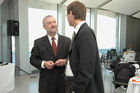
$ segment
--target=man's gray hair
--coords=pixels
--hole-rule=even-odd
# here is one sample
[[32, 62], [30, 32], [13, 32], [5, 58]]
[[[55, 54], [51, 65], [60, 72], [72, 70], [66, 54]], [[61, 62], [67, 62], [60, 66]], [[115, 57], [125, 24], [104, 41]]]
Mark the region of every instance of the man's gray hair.
[[45, 19], [49, 17], [54, 17], [51, 15], [47, 15], [47, 16], [43, 18], [43, 20], [42, 24], [45, 25]]

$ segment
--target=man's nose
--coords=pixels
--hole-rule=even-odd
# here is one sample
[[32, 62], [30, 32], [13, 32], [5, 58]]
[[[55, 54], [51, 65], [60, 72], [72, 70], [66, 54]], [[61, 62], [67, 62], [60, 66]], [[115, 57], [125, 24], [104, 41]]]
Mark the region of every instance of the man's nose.
[[57, 23], [52, 23], [53, 26], [57, 25], [55, 24]]

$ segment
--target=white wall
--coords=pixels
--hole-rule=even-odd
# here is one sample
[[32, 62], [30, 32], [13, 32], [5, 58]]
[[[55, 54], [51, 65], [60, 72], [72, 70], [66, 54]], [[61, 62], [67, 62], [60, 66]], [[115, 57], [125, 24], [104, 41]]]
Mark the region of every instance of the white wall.
[[17, 16], [19, 21], [19, 36], [18, 36], [14, 39], [16, 40], [15, 53], [16, 57], [15, 60], [16, 65], [19, 61], [21, 63], [19, 64], [18, 64], [21, 69], [29, 73], [30, 73], [30, 69], [29, 56], [29, 46], [28, 42], [29, 44], [28, 31], [28, 0], [18, 0], [17, 6], [18, 12]]
[[2, 52], [1, 51], [2, 55], [2, 60], [8, 62], [11, 60], [11, 56], [10, 43], [10, 36], [7, 35], [7, 20], [11, 19], [14, 20], [18, 20], [19, 22], [19, 36], [15, 36], [15, 62], [16, 66], [29, 73], [30, 73], [29, 54], [29, 48], [28, 48], [29, 46], [28, 41], [29, 43], [28, 36], [28, 0], [5, 0], [2, 5], [2, 13], [1, 17], [2, 15], [2, 21], [1, 19], [2, 25], [1, 42], [2, 48], [1, 46]]
[[10, 10], [9, 6], [10, 4], [11, 3], [7, 2], [9, 0], [5, 0], [1, 5], [1, 60], [5, 62], [10, 62], [11, 61], [11, 57], [10, 50], [11, 52], [10, 45], [10, 38], [11, 37], [7, 36], [7, 21], [10, 17], [9, 18], [10, 14], [9, 12]]
[[0, 61], [2, 61], [2, 49], [1, 51], [2, 47], [1, 44], [2, 46], [1, 40], [2, 40], [1, 27], [1, 5], [0, 8]]

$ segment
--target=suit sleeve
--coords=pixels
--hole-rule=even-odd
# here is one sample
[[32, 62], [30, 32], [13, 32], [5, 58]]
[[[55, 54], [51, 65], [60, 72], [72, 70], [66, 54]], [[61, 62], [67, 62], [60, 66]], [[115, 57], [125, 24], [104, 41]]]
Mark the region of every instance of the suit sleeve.
[[33, 47], [31, 52], [30, 63], [35, 67], [39, 69], [41, 69], [41, 64], [43, 60], [41, 60], [40, 55], [40, 54], [37, 41], [34, 42], [34, 47]]
[[78, 46], [79, 58], [78, 71], [78, 75], [76, 77], [75, 84], [74, 88], [73, 86], [75, 92], [78, 93], [84, 93], [84, 92], [86, 89], [89, 83], [93, 77], [94, 76], [95, 68], [96, 55], [96, 51], [97, 47], [96, 46], [96, 42], [94, 36], [90, 33], [88, 32], [90, 31], [82, 31], [84, 32], [80, 33], [79, 38], [79, 40], [77, 40]]

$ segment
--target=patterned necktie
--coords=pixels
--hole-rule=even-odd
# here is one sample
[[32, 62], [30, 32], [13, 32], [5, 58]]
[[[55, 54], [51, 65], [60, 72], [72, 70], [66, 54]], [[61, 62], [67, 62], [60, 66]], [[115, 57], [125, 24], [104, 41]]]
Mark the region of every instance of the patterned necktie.
[[74, 39], [76, 34], [75, 31], [74, 31], [72, 35], [72, 42]]
[[55, 57], [56, 55], [57, 49], [55, 41], [54, 42], [55, 38], [54, 37], [50, 38], [52, 39], [52, 47]]
[[70, 52], [71, 50], [73, 41], [76, 35], [75, 30], [72, 35], [72, 39], [71, 44], [69, 50]]

